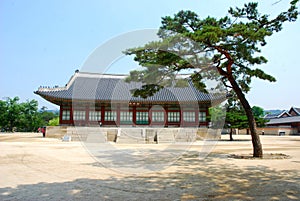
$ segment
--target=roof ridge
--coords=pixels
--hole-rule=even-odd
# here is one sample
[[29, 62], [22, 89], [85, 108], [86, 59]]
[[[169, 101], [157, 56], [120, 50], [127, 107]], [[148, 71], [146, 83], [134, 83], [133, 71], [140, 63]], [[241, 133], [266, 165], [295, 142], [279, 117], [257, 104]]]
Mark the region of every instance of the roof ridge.
[[294, 107], [291, 108], [294, 109], [295, 112], [299, 115], [300, 115], [300, 108]]
[[76, 73], [77, 77], [81, 77], [94, 78], [112, 78], [123, 79], [127, 77], [129, 75], [123, 74], [108, 74], [94, 73], [82, 72], [78, 72], [80, 73]]
[[74, 74], [89, 75], [96, 75], [94, 76], [99, 75], [97, 76], [102, 75], [106, 75], [121, 76], [127, 76], [130, 74], [123, 74], [125, 73], [120, 74], [108, 73], [102, 73], [88, 72], [82, 71], [78, 71]]

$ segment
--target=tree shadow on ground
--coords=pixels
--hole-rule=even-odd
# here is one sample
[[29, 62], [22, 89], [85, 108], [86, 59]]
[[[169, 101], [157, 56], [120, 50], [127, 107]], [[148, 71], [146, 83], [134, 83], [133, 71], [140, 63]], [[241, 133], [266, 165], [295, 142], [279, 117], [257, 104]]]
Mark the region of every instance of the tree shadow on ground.
[[[86, 178], [63, 182], [28, 184], [20, 185], [15, 188], [0, 188], [0, 200], [26, 200], [30, 201], [39, 200], [300, 200], [300, 185], [299, 171], [277, 171], [265, 166], [248, 166], [244, 168], [240, 168], [232, 164], [221, 165], [215, 160], [226, 160], [224, 154], [215, 153], [202, 160], [198, 160], [199, 155], [194, 152], [187, 152], [178, 160], [173, 165], [180, 171], [176, 172], [158, 172], [149, 174], [135, 175], [127, 175], [120, 177], [112, 176], [107, 179], [90, 179]], [[90, 165], [97, 165], [96, 162]]]
[[226, 142], [230, 141], [228, 142], [244, 142], [251, 141], [251, 139], [234, 139], [233, 137], [233, 140], [228, 139], [230, 138], [226, 139], [227, 138], [223, 139], [225, 138], [218, 140], [222, 142], [222, 141]]
[[162, 147], [157, 147], [154, 145], [130, 145], [130, 148], [121, 146], [114, 146], [102, 144], [100, 147], [98, 144], [88, 146], [87, 149], [94, 159], [96, 159], [98, 163], [92, 164], [95, 166], [100, 166], [112, 169], [118, 172], [140, 173], [159, 171], [163, 170], [167, 168], [173, 164], [183, 156], [186, 153], [192, 154], [198, 157], [205, 158], [212, 150], [216, 142], [212, 141], [213, 142], [207, 142], [199, 147], [198, 148], [199, 151], [190, 152], [191, 144], [168, 144]]

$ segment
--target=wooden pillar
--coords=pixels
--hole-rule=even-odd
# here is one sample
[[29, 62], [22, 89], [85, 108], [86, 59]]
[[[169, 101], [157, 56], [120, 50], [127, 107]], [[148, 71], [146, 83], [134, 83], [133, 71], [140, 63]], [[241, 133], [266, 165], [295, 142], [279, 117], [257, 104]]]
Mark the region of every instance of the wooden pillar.
[[89, 109], [90, 111], [89, 105], [86, 105], [85, 110], [85, 125], [90, 125], [89, 116]]
[[210, 107], [206, 106], [206, 118], [205, 122], [207, 127], [209, 126], [209, 121], [208, 123], [207, 118], [209, 115], [209, 108]]
[[117, 114], [116, 121], [116, 125], [119, 126], [120, 126], [120, 105], [118, 104], [116, 108], [116, 116]]
[[184, 123], [183, 114], [183, 109], [185, 108], [180, 107], [180, 111], [179, 109], [180, 115], [179, 126], [182, 127], [184, 127]]
[[164, 116], [165, 120], [164, 125], [166, 127], [168, 127], [168, 105], [165, 105], [164, 108], [165, 112]]
[[151, 125], [152, 121], [152, 111], [150, 111], [150, 110], [152, 106], [149, 104], [148, 107], [148, 125]]
[[59, 123], [61, 126], [62, 122], [62, 119], [63, 107], [64, 106], [60, 105], [60, 109], [59, 118]]
[[132, 106], [133, 120], [132, 118], [133, 122], [133, 126], [136, 126], [136, 106], [134, 105]]
[[105, 112], [105, 106], [101, 105], [103, 106], [99, 106], [101, 107], [101, 121], [100, 121], [102, 126], [103, 124], [104, 126]]
[[[198, 106], [197, 109], [195, 111], [195, 126], [196, 124], [199, 128], [200, 124], [199, 117], [200, 109]], [[199, 106], [199, 103], [198, 104]]]
[[74, 125], [73, 114], [73, 108], [74, 107], [70, 106], [70, 122], [69, 120], [70, 124], [70, 125]]

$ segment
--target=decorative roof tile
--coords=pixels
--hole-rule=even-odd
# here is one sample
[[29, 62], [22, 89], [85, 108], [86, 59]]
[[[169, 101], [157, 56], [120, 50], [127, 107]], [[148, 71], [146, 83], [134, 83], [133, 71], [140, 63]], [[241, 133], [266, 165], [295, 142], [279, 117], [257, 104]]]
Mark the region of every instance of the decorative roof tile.
[[201, 92], [195, 88], [190, 81], [188, 87], [165, 87], [152, 96], [145, 99], [140, 97], [133, 97], [130, 91], [141, 87], [143, 83], [135, 82], [124, 82], [126, 75], [105, 75], [101, 74], [79, 73], [75, 73], [65, 87], [45, 88], [40, 88], [35, 93], [52, 102], [58, 104], [56, 100], [81, 100], [86, 101], [90, 100], [99, 101], [123, 101], [130, 102], [128, 101], [145, 102], [193, 102], [209, 102], [217, 100], [222, 100], [221, 102], [226, 99], [226, 94], [209, 94]]
[[286, 124], [300, 122], [300, 116], [292, 116], [288, 117], [276, 118], [270, 119], [270, 121], [265, 124], [267, 125]]
[[299, 116], [300, 116], [300, 108], [292, 107], [291, 108], [289, 111], [289, 112], [291, 115], [293, 110], [295, 114]]

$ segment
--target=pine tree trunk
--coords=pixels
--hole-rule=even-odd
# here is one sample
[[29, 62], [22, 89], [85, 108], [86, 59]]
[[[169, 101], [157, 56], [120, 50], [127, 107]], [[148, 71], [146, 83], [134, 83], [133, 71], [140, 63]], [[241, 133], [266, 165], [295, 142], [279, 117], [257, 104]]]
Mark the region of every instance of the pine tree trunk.
[[229, 132], [230, 136], [230, 141], [231, 141], [235, 140], [233, 138], [233, 130], [234, 129], [230, 128], [230, 134]]
[[248, 121], [248, 123], [252, 140], [253, 150], [253, 157], [257, 157], [262, 158], [263, 156], [263, 152], [262, 145], [260, 141], [260, 138], [257, 132], [256, 124], [254, 116], [251, 108], [249, 103], [245, 97], [245, 96], [241, 89], [233, 77], [232, 76], [228, 78], [228, 79], [231, 84], [232, 87], [241, 103], [245, 111]]

